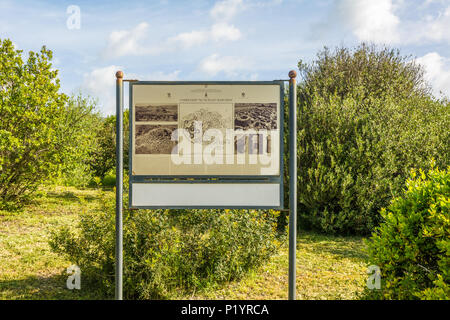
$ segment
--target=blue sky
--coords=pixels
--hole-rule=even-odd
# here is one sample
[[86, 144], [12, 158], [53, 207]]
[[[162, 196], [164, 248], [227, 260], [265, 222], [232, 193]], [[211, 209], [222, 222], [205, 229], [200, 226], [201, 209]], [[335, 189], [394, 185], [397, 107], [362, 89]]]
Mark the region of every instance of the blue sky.
[[[413, 55], [425, 68], [427, 77], [437, 96], [441, 92], [450, 97], [450, 0], [256, 0], [182, 1], [168, 0], [146, 1], [74, 1], [0, 0], [0, 38], [10, 38], [18, 49], [38, 51], [43, 44], [54, 52], [54, 65], [60, 72], [62, 90], [68, 94], [80, 91], [98, 99], [99, 108], [103, 114], [112, 114], [115, 110], [114, 75], [116, 70], [123, 70], [126, 78], [136, 78], [140, 80], [263, 80], [286, 79], [288, 71], [296, 68], [298, 60], [311, 61], [323, 46], [333, 47], [338, 45], [353, 46], [364, 40], [399, 48], [404, 55]], [[73, 4], [80, 9], [80, 28], [75, 28], [74, 11], [68, 10]]]

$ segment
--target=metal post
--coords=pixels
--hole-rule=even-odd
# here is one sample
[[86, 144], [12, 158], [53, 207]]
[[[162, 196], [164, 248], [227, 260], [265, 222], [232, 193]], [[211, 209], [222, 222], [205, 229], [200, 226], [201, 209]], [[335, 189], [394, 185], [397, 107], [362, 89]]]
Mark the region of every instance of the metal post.
[[116, 254], [115, 275], [115, 300], [123, 300], [122, 280], [123, 276], [123, 218], [122, 214], [123, 192], [123, 71], [117, 71], [116, 76], [116, 226], [115, 224], [116, 232], [116, 249], [115, 256]]
[[290, 82], [289, 91], [289, 172], [289, 207], [290, 211], [289, 220], [289, 300], [296, 300], [296, 255], [297, 233], [297, 108], [296, 104], [297, 100], [296, 87], [296, 79], [297, 75], [296, 71], [292, 70], [289, 73]]

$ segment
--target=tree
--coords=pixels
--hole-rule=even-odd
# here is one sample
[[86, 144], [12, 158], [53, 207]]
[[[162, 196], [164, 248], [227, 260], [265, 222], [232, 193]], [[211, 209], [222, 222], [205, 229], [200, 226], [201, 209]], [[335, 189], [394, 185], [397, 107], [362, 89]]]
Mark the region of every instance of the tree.
[[302, 80], [299, 92], [301, 102], [310, 102], [316, 93], [328, 98], [336, 96], [342, 99], [350, 95], [358, 94], [357, 98], [362, 100], [372, 97], [393, 97], [397, 99], [406, 98], [413, 96], [429, 96], [431, 91], [429, 84], [425, 81], [423, 68], [414, 61], [411, 56], [403, 56], [399, 50], [386, 47], [379, 48], [374, 45], [363, 43], [355, 49], [339, 47], [332, 51], [326, 47], [318, 53], [315, 61], [310, 64], [304, 63], [301, 59], [298, 64], [300, 76]]
[[71, 137], [70, 141], [65, 141], [65, 150], [67, 151], [62, 154], [64, 157], [61, 162], [59, 171], [60, 175], [55, 182], [67, 185], [80, 186], [85, 186], [92, 182], [93, 178], [93, 171], [90, 165], [92, 161], [92, 156], [95, 151], [99, 149], [97, 133], [103, 124], [103, 119], [96, 109], [96, 102], [92, 99], [83, 96], [81, 92], [69, 98], [65, 108], [65, 112], [64, 125], [71, 124], [66, 134]]
[[71, 116], [68, 96], [60, 92], [60, 84], [57, 71], [51, 65], [52, 52], [43, 46], [39, 53], [30, 51], [26, 60], [21, 50], [16, 50], [10, 40], [0, 40], [0, 188], [0, 205], [11, 205], [18, 206], [32, 194], [42, 182], [47, 181], [56, 175], [61, 168], [61, 164], [68, 158], [69, 148], [78, 142], [74, 139], [79, 120], [78, 116]]
[[[89, 164], [93, 172], [94, 176], [98, 177], [102, 179], [104, 178], [106, 174], [115, 168], [116, 160], [116, 117], [114, 114], [102, 119], [95, 131], [94, 129], [96, 140], [96, 147], [90, 151]], [[129, 159], [128, 161], [129, 139], [129, 110], [125, 110], [123, 115], [124, 137], [123, 145], [124, 147], [123, 157], [124, 169], [128, 171], [128, 167]]]
[[430, 95], [430, 89], [423, 77], [422, 68], [409, 57], [400, 55], [398, 51], [387, 48], [379, 48], [364, 44], [354, 49], [338, 48], [333, 52], [326, 48], [318, 54], [317, 58], [312, 64], [298, 63], [302, 79], [298, 88], [299, 107], [298, 126], [298, 193], [300, 222], [304, 227], [332, 233], [369, 233], [380, 221], [379, 209], [387, 206], [390, 200], [401, 191], [411, 168], [428, 168], [431, 158], [435, 158], [438, 166], [444, 167], [449, 164], [450, 134], [446, 128], [450, 127], [449, 100], [439, 100]]

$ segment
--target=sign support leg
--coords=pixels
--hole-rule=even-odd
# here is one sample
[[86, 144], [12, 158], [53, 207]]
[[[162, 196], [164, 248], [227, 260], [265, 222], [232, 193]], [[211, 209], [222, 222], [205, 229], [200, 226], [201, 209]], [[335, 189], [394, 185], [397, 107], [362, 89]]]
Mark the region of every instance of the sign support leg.
[[296, 104], [297, 100], [296, 87], [296, 79], [297, 73], [293, 70], [289, 72], [290, 81], [289, 84], [289, 162], [289, 207], [290, 211], [289, 218], [289, 300], [296, 300], [296, 255], [297, 233], [297, 108]]
[[123, 203], [123, 72], [119, 70], [116, 74], [116, 221], [115, 225], [116, 237], [116, 247], [115, 256], [116, 260], [115, 267], [115, 300], [123, 300], [122, 280], [123, 276], [123, 217], [122, 213]]

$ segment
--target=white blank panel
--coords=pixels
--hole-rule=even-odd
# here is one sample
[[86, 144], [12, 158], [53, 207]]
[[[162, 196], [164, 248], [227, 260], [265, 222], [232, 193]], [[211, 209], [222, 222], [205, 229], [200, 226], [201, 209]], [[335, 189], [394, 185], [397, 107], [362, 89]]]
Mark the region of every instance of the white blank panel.
[[155, 183], [151, 184], [141, 183], [132, 183], [131, 206], [134, 207], [158, 206], [165, 207], [201, 207], [205, 206], [218, 207], [280, 207], [280, 185], [272, 183]]

